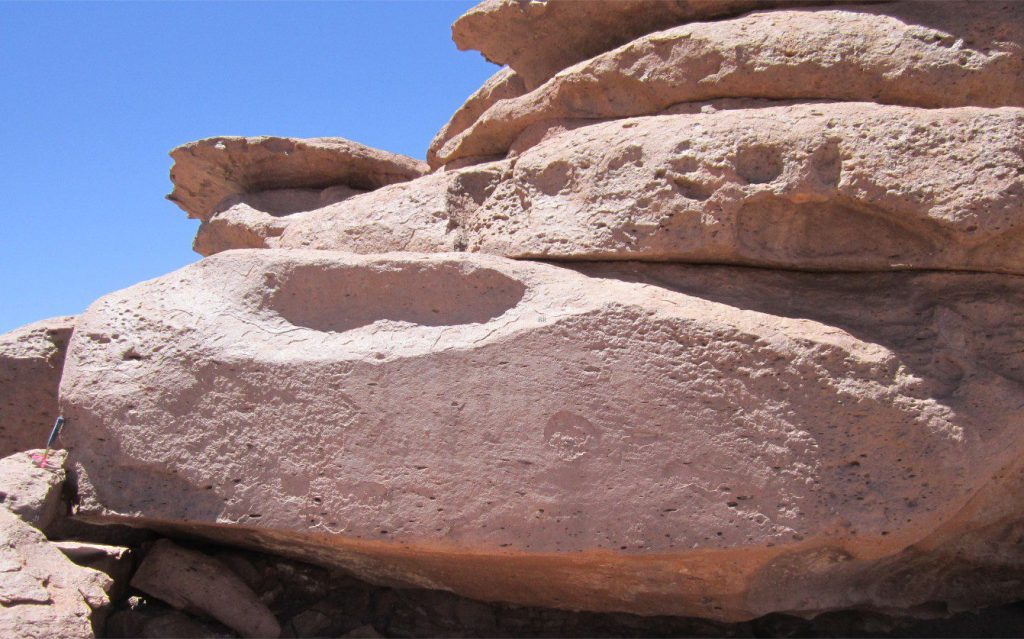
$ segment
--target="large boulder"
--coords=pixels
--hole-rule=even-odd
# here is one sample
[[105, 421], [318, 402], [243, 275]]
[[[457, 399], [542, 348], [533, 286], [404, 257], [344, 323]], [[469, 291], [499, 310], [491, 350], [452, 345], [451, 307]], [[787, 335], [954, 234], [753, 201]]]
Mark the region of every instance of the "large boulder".
[[560, 70], [646, 34], [692, 21], [713, 19], [759, 8], [815, 4], [814, 0], [589, 0], [584, 2], [573, 0], [485, 0], [458, 19], [452, 26], [452, 37], [460, 50], [478, 50], [491, 62], [508, 65], [522, 76], [530, 90], [541, 84]]
[[1024, 328], [1015, 320], [1024, 298], [1024, 277], [942, 273], [817, 274], [667, 265], [581, 265], [578, 272], [552, 265], [456, 254], [361, 256], [326, 251], [230, 251], [98, 300], [79, 320], [62, 386], [81, 517], [100, 522], [125, 522], [259, 548], [341, 567], [372, 581], [444, 589], [477, 598], [556, 607], [690, 615], [736, 621], [779, 610], [804, 614], [849, 606], [909, 611], [946, 603], [952, 611], [1021, 597], [1019, 546], [1024, 404]]
[[67, 345], [74, 327], [75, 318], [71, 315], [39, 321], [0, 336], [0, 456], [5, 457], [13, 453], [43, 446], [46, 442], [52, 425], [59, 413], [57, 395]]
[[[281, 220], [280, 232], [269, 236], [238, 207], [226, 210], [200, 229], [199, 238], [218, 249], [258, 247], [337, 249], [357, 252], [466, 250], [519, 258], [600, 259], [730, 263], [821, 270], [951, 269], [1024, 273], [1024, 187], [1024, 108], [921, 109], [858, 103], [780, 105], [743, 101], [693, 108], [690, 113], [633, 118], [553, 131], [517, 158], [442, 172]], [[258, 238], [250, 242], [235, 241], [239, 235]]]
[[[192, 217], [205, 220], [223, 207], [225, 198], [255, 200], [256, 205], [272, 213], [290, 213], [323, 204], [325, 196], [337, 198], [416, 178], [429, 170], [426, 164], [408, 157], [372, 148], [341, 138], [320, 138], [300, 139], [262, 136], [258, 137], [215, 137], [188, 143], [172, 150], [170, 154], [174, 161], [170, 174], [174, 188], [168, 199], [176, 203]], [[343, 193], [338, 194], [337, 187], [343, 187]]]
[[723, 98], [745, 98], [858, 101], [925, 107], [1024, 105], [1024, 3], [984, 0], [965, 2], [909, 2], [838, 9], [767, 11], [722, 21], [690, 24], [648, 35], [567, 69], [524, 96], [497, 101], [475, 123], [437, 148], [431, 158], [435, 164], [505, 154], [528, 128], [568, 118], [605, 119], [657, 113], [675, 104]]
[[54, 637], [84, 639], [94, 637], [93, 623], [101, 627], [103, 610], [109, 604], [106, 592], [111, 587], [111, 580], [103, 573], [75, 565], [58, 549], [47, 541], [41, 532], [4, 508], [0, 508], [0, 636], [22, 639], [48, 639]]

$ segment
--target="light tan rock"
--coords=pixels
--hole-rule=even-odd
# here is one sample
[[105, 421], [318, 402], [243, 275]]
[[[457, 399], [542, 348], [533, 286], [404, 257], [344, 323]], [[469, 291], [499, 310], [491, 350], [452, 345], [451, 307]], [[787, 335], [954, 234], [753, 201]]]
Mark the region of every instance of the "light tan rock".
[[477, 169], [469, 173], [445, 172], [429, 175], [414, 181], [382, 188], [311, 212], [304, 212], [274, 219], [267, 215], [237, 206], [220, 213], [200, 226], [195, 243], [207, 255], [233, 248], [272, 248], [283, 242], [282, 236], [293, 225], [303, 229], [286, 241], [291, 246], [341, 249], [362, 253], [393, 251], [452, 251], [461, 249], [463, 240], [453, 210], [463, 210], [481, 203], [491, 185], [501, 174]]
[[200, 611], [239, 633], [243, 637], [263, 638], [280, 636], [280, 627], [273, 615], [246, 584], [218, 561], [199, 552], [183, 548], [166, 539], [161, 539], [152, 546], [131, 581], [133, 587], [158, 598], [177, 609]]
[[102, 623], [102, 611], [108, 604], [106, 592], [110, 585], [110, 579], [102, 573], [75, 565], [45, 539], [42, 533], [6, 509], [0, 508], [0, 636], [22, 639], [48, 639], [53, 637], [90, 638], [94, 636], [92, 622]]
[[205, 256], [220, 251], [226, 246], [234, 248], [266, 248], [281, 235], [288, 224], [302, 217], [304, 212], [330, 206], [365, 192], [342, 186], [336, 186], [319, 191], [313, 190], [285, 189], [232, 195], [225, 198], [212, 218], [201, 223], [193, 245], [194, 251]]
[[45, 445], [52, 425], [58, 415], [57, 394], [67, 344], [74, 326], [74, 316], [54, 317], [30, 324], [0, 336], [0, 456], [5, 457], [13, 453], [39, 447]]
[[[829, 103], [782, 106], [744, 101], [692, 108], [696, 113], [632, 118], [553, 132], [518, 158], [439, 173], [295, 217], [263, 246], [349, 250], [364, 253], [396, 250], [443, 251], [458, 249], [521, 258], [573, 259], [626, 259], [747, 264], [795, 269], [848, 270], [931, 269], [1024, 272], [1024, 108], [921, 109], [858, 103]], [[216, 248], [249, 247], [221, 233]], [[234, 218], [238, 231], [258, 234], [259, 229]]]
[[[412, 179], [426, 173], [429, 169], [425, 163], [400, 155], [372, 148], [341, 138], [215, 137], [188, 143], [172, 150], [170, 154], [175, 162], [169, 173], [175, 188], [168, 197], [194, 218], [206, 220], [215, 212], [236, 202], [224, 203], [225, 198], [254, 193], [276, 213], [294, 212], [319, 201], [325, 189], [340, 187], [364, 191]], [[281, 190], [286, 193], [272, 193]]]
[[63, 506], [62, 493], [65, 477], [63, 466], [67, 454], [64, 450], [50, 451], [44, 467], [39, 466], [44, 450], [31, 450], [25, 452], [15, 453], [0, 460], [0, 504], [29, 524], [45, 532], [61, 514], [61, 510]]
[[478, 50], [491, 62], [508, 65], [522, 76], [531, 90], [541, 84], [560, 70], [646, 34], [689, 22], [737, 14], [754, 9], [792, 5], [828, 4], [809, 0], [590, 0], [583, 2], [572, 0], [485, 0], [458, 19], [452, 26], [452, 37], [460, 50]]
[[511, 68], [505, 67], [494, 75], [459, 108], [449, 121], [434, 137], [427, 152], [427, 161], [430, 166], [435, 168], [441, 165], [436, 152], [449, 140], [469, 127], [489, 108], [498, 101], [523, 95], [527, 90], [521, 78]]
[[354, 255], [329, 251], [231, 251], [99, 300], [79, 320], [62, 387], [81, 502], [79, 516], [99, 521], [150, 525], [338, 566], [371, 581], [443, 589], [480, 599], [559, 607], [744, 619], [775, 611], [802, 613], [848, 607], [908, 610], [925, 603], [947, 603], [951, 609], [1020, 598], [1021, 554], [1012, 527], [1020, 525], [1024, 328], [1016, 318], [1024, 298], [1024, 277], [980, 274], [898, 273], [830, 275], [714, 267], [590, 264], [591, 277], [557, 266], [478, 255]]
[[657, 113], [675, 104], [723, 98], [814, 99], [865, 101], [923, 107], [984, 106], [1024, 106], [1024, 2], [982, 1], [963, 2], [909, 2], [845, 9], [760, 12], [720, 22], [696, 23], [654, 33], [564, 70], [540, 87], [520, 97], [497, 102], [472, 125], [437, 149], [435, 163], [506, 153], [526, 128], [569, 118], [605, 119]]
[[1024, 109], [922, 109], [856, 104], [821, 104], [719, 111], [715, 113], [638, 118], [597, 124], [554, 137], [520, 157], [509, 175], [461, 225], [468, 250], [513, 256], [573, 259], [633, 259], [748, 264], [786, 268], [836, 270], [937, 269], [1024, 272]]

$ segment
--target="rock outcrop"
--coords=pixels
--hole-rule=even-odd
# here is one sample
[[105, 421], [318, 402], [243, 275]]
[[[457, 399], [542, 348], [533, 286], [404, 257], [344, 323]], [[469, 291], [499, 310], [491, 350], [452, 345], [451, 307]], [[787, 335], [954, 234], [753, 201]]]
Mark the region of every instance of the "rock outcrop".
[[[99, 300], [80, 318], [62, 388], [81, 501], [79, 514], [100, 521], [125, 521], [261, 547], [343, 567], [373, 581], [447, 589], [477, 598], [540, 605], [740, 620], [779, 610], [811, 613], [840, 607], [907, 608], [939, 601], [951, 606], [1013, 598], [1018, 586], [995, 579], [983, 594], [961, 578], [982, 556], [992, 573], [1020, 569], [1006, 529], [1018, 524], [1021, 376], [1023, 328], [1012, 320], [1024, 299], [1024, 280], [1010, 276], [959, 274], [827, 275], [650, 265], [619, 274], [600, 264], [584, 272], [487, 256], [431, 255], [354, 256], [337, 252], [233, 251]], [[882, 576], [914, 566], [916, 570], [889, 588]], [[107, 370], [107, 383], [93, 384], [93, 370]]]
[[100, 572], [78, 566], [71, 562], [36, 529], [5, 508], [0, 508], [0, 613], [0, 636], [27, 639], [60, 637], [88, 639], [94, 636], [92, 622], [102, 623], [101, 611], [108, 603], [106, 592], [110, 585], [110, 579]]
[[458, 19], [452, 26], [452, 38], [460, 50], [478, 49], [490, 62], [508, 65], [522, 76], [530, 89], [540, 85], [560, 70], [646, 34], [689, 22], [709, 20], [756, 9], [793, 5], [808, 6], [816, 4], [813, 0], [590, 0], [583, 2], [569, 0], [485, 0]]
[[412, 179], [428, 172], [425, 164], [407, 157], [375, 149], [341, 138], [322, 138], [300, 139], [265, 137], [215, 137], [185, 144], [170, 151], [175, 163], [170, 173], [175, 188], [168, 197], [194, 218], [206, 220], [223, 206], [230, 206], [238, 201], [224, 202], [225, 198], [236, 196], [249, 203], [263, 207], [270, 214], [288, 214], [323, 203], [324, 199], [333, 199]]
[[[1024, 3], [1000, 1], [842, 4], [783, 0], [530, 2], [487, 0], [455, 24], [456, 41], [504, 64], [434, 138], [425, 163], [333, 138], [210, 138], [174, 149], [173, 200], [201, 222], [194, 248], [209, 257], [176, 272], [103, 297], [77, 319], [61, 379], [64, 332], [31, 327], [0, 339], [3, 443], [38, 448], [57, 410], [52, 390], [60, 380], [69, 485], [56, 452], [52, 470], [34, 467], [28, 451], [0, 461], [0, 634], [89, 636], [113, 596], [115, 612], [102, 631], [114, 636], [592, 636], [779, 636], [898, 633], [912, 616], [946, 616], [1024, 600], [1024, 322]], [[71, 564], [67, 558], [104, 570], [116, 581]], [[54, 544], [12, 513], [46, 529]]]
[[461, 159], [504, 155], [528, 129], [570, 118], [603, 119], [655, 114], [676, 104], [726, 98], [864, 101], [932, 108], [963, 106], [1024, 106], [1024, 3], [984, 0], [973, 2], [914, 2], [796, 11], [767, 11], [723, 21], [690, 24], [651, 34], [566, 69], [528, 94], [496, 102], [472, 125], [433, 151], [432, 160], [435, 165]]
[[[789, 104], [732, 101], [680, 114], [619, 120], [554, 131], [516, 158], [439, 173], [363, 195], [289, 219], [274, 235], [265, 234], [236, 208], [218, 215], [199, 232], [204, 244], [218, 249], [254, 247], [337, 249], [365, 253], [401, 250], [482, 252], [518, 258], [633, 260], [728, 263], [819, 270], [945, 269], [1024, 273], [1024, 108], [921, 109], [858, 103]], [[235, 242], [237, 236], [259, 237], [259, 241]]]
[[39, 447], [45, 444], [52, 425], [58, 414], [57, 394], [68, 342], [74, 327], [75, 317], [68, 316], [48, 319], [33, 323], [0, 336], [0, 457], [5, 457], [13, 453]]

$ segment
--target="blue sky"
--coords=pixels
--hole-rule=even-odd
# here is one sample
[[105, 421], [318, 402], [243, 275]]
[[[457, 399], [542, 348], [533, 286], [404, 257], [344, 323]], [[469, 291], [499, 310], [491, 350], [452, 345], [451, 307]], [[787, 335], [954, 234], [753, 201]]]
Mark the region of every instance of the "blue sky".
[[497, 69], [475, 52], [458, 52], [450, 38], [450, 24], [475, 1], [337, 2], [0, 3], [0, 127], [4, 148], [0, 156], [0, 287], [0, 333], [47, 316], [78, 313], [101, 295], [168, 272], [199, 259], [190, 249], [197, 224], [162, 196], [170, 191], [168, 151], [179, 143], [215, 135], [339, 136], [422, 159], [431, 138], [469, 94]]

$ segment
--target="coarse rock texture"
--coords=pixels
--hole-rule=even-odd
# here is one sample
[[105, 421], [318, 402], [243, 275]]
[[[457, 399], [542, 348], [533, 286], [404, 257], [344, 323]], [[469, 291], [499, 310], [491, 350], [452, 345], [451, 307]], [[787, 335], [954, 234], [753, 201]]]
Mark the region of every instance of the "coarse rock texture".
[[272, 248], [282, 243], [290, 227], [297, 226], [302, 228], [285, 242], [292, 246], [339, 249], [360, 253], [399, 251], [445, 252], [464, 249], [456, 218], [451, 212], [471, 209], [482, 202], [490, 183], [496, 176], [486, 171], [474, 170], [465, 174], [455, 171], [432, 174], [410, 182], [389, 186], [315, 210], [272, 219], [269, 215], [241, 207], [232, 207], [200, 225], [194, 245], [207, 255], [234, 248]]
[[856, 103], [830, 103], [637, 118], [598, 124], [555, 136], [524, 154], [490, 196], [462, 224], [467, 250], [521, 257], [664, 260], [750, 264], [794, 269], [869, 270], [910, 268], [1024, 272], [1024, 108], [919, 109]]
[[505, 67], [497, 72], [458, 109], [449, 121], [434, 137], [427, 152], [427, 163], [436, 168], [442, 164], [437, 157], [437, 151], [449, 140], [470, 126], [488, 109], [498, 101], [523, 95], [527, 90], [521, 78], [512, 69]]
[[6, 509], [0, 508], [0, 636], [20, 639], [76, 638], [94, 637], [92, 622], [101, 628], [103, 608], [108, 604], [106, 591], [110, 585], [110, 579], [102, 573], [75, 565], [45, 539], [42, 533]]
[[361, 256], [327, 251], [232, 251], [100, 299], [79, 319], [62, 385], [81, 516], [97, 521], [134, 523], [337, 565], [371, 581], [443, 589], [481, 599], [555, 607], [742, 620], [781, 610], [804, 614], [850, 607], [913, 611], [926, 604], [953, 611], [1021, 598], [1018, 506], [1023, 495], [1024, 329], [1015, 319], [1024, 298], [1024, 277], [985, 274], [899, 273], [839, 275], [656, 265], [591, 265], [590, 276], [557, 266], [462, 254]]
[[34, 527], [46, 532], [60, 515], [63, 507], [62, 492], [65, 479], [64, 463], [66, 456], [65, 450], [50, 451], [46, 458], [45, 466], [41, 466], [44, 450], [32, 450], [12, 454], [0, 460], [0, 506], [4, 507]]
[[322, 190], [302, 189], [281, 189], [231, 195], [222, 201], [212, 219], [202, 222], [192, 248], [201, 255], [210, 255], [228, 246], [236, 248], [266, 248], [268, 240], [281, 236], [288, 223], [302, 217], [303, 213], [332, 205], [367, 192], [344, 186], [334, 186]]
[[460, 50], [477, 50], [491, 62], [508, 65], [522, 76], [531, 90], [562, 69], [646, 34], [689, 22], [737, 14], [754, 9], [793, 5], [813, 5], [815, 0], [588, 0], [584, 2], [572, 0], [485, 0], [458, 19], [452, 26], [452, 38]]
[[190, 217], [206, 220], [223, 206], [223, 201], [230, 196], [279, 190], [287, 191], [283, 196], [271, 193], [258, 196], [277, 210], [294, 211], [319, 201], [322, 190], [338, 186], [364, 191], [416, 178], [429, 170], [426, 164], [408, 157], [372, 148], [341, 138], [299, 138], [265, 137], [217, 137], [204, 139], [177, 147], [169, 153], [174, 160], [170, 175], [174, 188], [168, 199], [179, 205]]
[[281, 630], [275, 618], [252, 590], [223, 564], [203, 553], [181, 547], [166, 539], [161, 539], [154, 544], [131, 580], [131, 586], [154, 596], [176, 608], [199, 611], [213, 618], [245, 637], [259, 638], [280, 636]]
[[221, 214], [200, 229], [198, 242], [217, 250], [258, 247], [335, 249], [366, 253], [406, 250], [431, 252], [461, 250], [521, 258], [673, 261], [731, 263], [814, 270], [940, 269], [1024, 273], [1024, 108], [921, 109], [860, 103], [831, 103], [773, 106], [762, 103], [729, 101], [687, 113], [624, 119], [554, 132], [516, 158], [447, 171], [345, 200], [335, 205], [281, 219], [280, 234], [266, 235], [236, 208]]
[[471, 126], [436, 149], [434, 164], [505, 154], [528, 128], [569, 118], [605, 119], [657, 113], [675, 104], [724, 98], [866, 101], [922, 107], [987, 106], [1022, 106], [1024, 97], [1024, 2], [978, 0], [967, 2], [909, 2], [840, 9], [769, 11], [717, 22], [691, 24], [654, 33], [566, 69], [530, 93], [495, 103]]
[[57, 394], [67, 345], [74, 327], [75, 318], [71, 316], [51, 318], [30, 324], [0, 336], [0, 456], [5, 457], [15, 452], [36, 448], [45, 444], [52, 425], [58, 414]]

